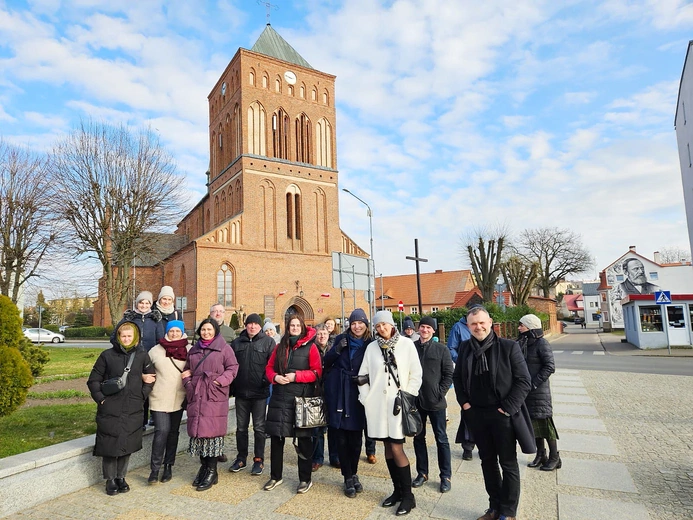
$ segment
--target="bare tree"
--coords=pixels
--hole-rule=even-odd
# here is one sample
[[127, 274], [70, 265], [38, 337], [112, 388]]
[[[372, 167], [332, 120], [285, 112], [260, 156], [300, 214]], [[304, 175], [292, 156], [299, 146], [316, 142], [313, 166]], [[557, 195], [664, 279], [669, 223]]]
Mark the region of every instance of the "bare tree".
[[527, 229], [522, 232], [516, 250], [526, 261], [539, 263], [539, 273], [536, 285], [542, 290], [544, 297], [550, 297], [550, 290], [568, 275], [582, 273], [593, 267], [594, 261], [589, 251], [582, 243], [582, 236], [568, 229], [560, 229], [556, 227], [549, 228]]
[[91, 121], [83, 122], [69, 135], [56, 145], [50, 164], [60, 191], [62, 203], [62, 216], [69, 225], [77, 256], [87, 255], [98, 259], [103, 269], [103, 284], [112, 322], [118, 321], [126, 304], [131, 280], [131, 267], [135, 256], [154, 253], [144, 237], [146, 231], [162, 230], [175, 223], [180, 216], [180, 199], [176, 196], [183, 180], [176, 173], [175, 163], [149, 128], [134, 131], [126, 126], [114, 126]]
[[501, 270], [503, 277], [508, 289], [511, 293], [514, 304], [519, 306], [526, 304], [533, 288], [535, 287], [539, 272], [539, 264], [536, 262], [530, 262], [518, 255], [513, 254], [504, 261], [501, 266]]
[[691, 254], [687, 249], [679, 247], [666, 247], [661, 249], [660, 254], [660, 263], [664, 264], [673, 263], [685, 262], [691, 260]]
[[507, 230], [503, 227], [491, 230], [485, 227], [480, 227], [472, 230], [463, 238], [463, 248], [469, 261], [476, 280], [477, 285], [481, 291], [484, 301], [492, 302], [495, 287], [501, 272], [502, 255], [507, 236]]
[[30, 280], [40, 274], [39, 267], [57, 238], [57, 222], [53, 209], [55, 201], [54, 183], [46, 169], [46, 159], [26, 148], [17, 147], [0, 140], [0, 294], [7, 296], [16, 304], [23, 286]]

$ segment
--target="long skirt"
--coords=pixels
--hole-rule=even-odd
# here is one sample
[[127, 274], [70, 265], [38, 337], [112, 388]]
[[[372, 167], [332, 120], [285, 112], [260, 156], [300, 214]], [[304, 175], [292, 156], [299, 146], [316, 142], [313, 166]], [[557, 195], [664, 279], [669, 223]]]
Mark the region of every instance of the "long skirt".
[[199, 438], [191, 437], [188, 450], [191, 455], [203, 457], [217, 457], [223, 454], [224, 444], [224, 436], [209, 438]]
[[558, 440], [559, 438], [554, 422], [552, 417], [541, 419], [532, 419], [532, 424], [534, 432], [535, 438], [541, 438], [549, 440]]

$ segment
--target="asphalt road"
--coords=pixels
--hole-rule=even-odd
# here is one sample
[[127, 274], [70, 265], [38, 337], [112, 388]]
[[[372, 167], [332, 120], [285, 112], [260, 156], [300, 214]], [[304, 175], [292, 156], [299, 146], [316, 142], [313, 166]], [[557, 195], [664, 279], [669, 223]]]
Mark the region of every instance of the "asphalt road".
[[616, 354], [604, 348], [595, 329], [583, 329], [573, 326], [568, 326], [565, 334], [551, 342], [557, 368], [655, 374], [668, 375], [680, 375], [693, 376], [693, 357], [681, 357], [630, 355], [620, 352]]

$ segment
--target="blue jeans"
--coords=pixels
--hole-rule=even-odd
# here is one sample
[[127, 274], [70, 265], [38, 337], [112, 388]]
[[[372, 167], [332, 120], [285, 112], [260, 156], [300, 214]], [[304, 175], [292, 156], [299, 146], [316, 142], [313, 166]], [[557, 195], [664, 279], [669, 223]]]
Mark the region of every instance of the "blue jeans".
[[326, 426], [321, 427], [313, 428], [312, 437], [313, 447], [312, 462], [322, 465], [324, 464], [324, 456], [325, 434], [327, 430]]
[[446, 430], [446, 410], [430, 411], [419, 409], [423, 424], [423, 429], [418, 435], [414, 437], [414, 447], [416, 458], [416, 464], [417, 474], [424, 475], [428, 475], [429, 471], [429, 461], [426, 443], [426, 425], [427, 419], [430, 419], [431, 425], [436, 443], [438, 462], [440, 473], [440, 478], [451, 478], [451, 452]]

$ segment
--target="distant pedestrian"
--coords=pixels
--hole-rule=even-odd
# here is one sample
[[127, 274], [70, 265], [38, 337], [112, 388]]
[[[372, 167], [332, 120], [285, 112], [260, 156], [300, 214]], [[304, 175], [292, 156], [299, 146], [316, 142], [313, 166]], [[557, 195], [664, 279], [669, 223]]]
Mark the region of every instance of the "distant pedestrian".
[[[543, 336], [543, 331], [540, 319], [531, 313], [522, 317], [518, 326], [519, 336], [518, 340], [527, 364], [531, 378], [531, 385], [532, 389], [525, 400], [531, 419], [536, 441], [537, 451], [535, 459], [527, 465], [532, 468], [540, 466], [540, 470], [551, 471], [561, 468], [562, 464], [557, 446], [558, 434], [552, 416], [552, 400], [549, 382], [549, 378], [555, 371], [554, 357], [549, 343]], [[545, 438], [549, 447], [548, 458], [544, 444]]]
[[281, 338], [278, 333], [275, 324], [268, 318], [266, 318], [262, 330], [265, 335], [271, 338], [275, 341], [275, 344], [278, 344]]
[[409, 339], [413, 342], [419, 339], [419, 334], [415, 330], [414, 323], [411, 317], [408, 316], [404, 318], [402, 328], [403, 326], [403, 336]]

